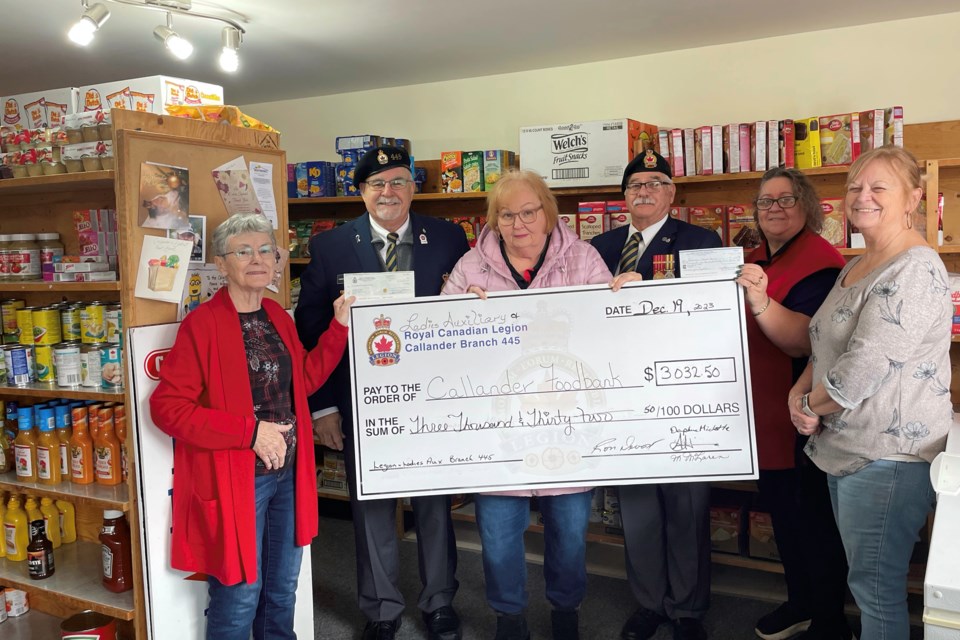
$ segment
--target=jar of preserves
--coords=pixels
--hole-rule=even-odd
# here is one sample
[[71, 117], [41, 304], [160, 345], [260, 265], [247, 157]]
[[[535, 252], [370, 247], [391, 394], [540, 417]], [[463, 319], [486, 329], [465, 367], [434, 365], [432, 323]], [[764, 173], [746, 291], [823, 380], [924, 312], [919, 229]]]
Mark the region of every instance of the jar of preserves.
[[11, 281], [20, 281], [37, 280], [41, 279], [40, 254], [40, 247], [36, 240], [36, 234], [12, 234], [4, 262], [8, 265], [8, 272], [7, 279]]

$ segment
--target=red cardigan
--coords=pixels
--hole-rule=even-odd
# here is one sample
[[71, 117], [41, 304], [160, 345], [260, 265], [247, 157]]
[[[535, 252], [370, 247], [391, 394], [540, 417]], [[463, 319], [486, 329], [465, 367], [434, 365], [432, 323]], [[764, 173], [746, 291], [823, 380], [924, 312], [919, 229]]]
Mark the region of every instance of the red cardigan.
[[[150, 398], [151, 418], [160, 429], [175, 439], [171, 567], [211, 575], [227, 585], [256, 581], [258, 560], [256, 552], [254, 479], [255, 455], [251, 448], [255, 422], [244, 344], [238, 313], [224, 286], [213, 298], [190, 313], [182, 323], [173, 347], [161, 365], [160, 382]], [[296, 545], [305, 547], [318, 532], [318, 516], [312, 422], [306, 398], [324, 383], [343, 355], [348, 329], [334, 320], [309, 354], [301, 345], [292, 318], [278, 303], [264, 298], [262, 305], [291, 355], [294, 407], [297, 423], [294, 524]]]

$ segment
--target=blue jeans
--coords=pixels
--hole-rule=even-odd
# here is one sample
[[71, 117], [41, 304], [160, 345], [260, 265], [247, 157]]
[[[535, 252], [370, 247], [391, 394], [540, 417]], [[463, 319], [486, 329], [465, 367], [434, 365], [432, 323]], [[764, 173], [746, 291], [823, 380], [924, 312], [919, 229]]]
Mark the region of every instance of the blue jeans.
[[[504, 614], [520, 614], [527, 607], [526, 572], [524, 533], [530, 523], [529, 497], [475, 494], [477, 521], [481, 539], [487, 601], [496, 612]], [[547, 599], [557, 610], [577, 610], [584, 596], [586, 588], [586, 535], [591, 503], [591, 491], [555, 496], [540, 496], [539, 503], [544, 520], [544, 572]]]
[[859, 637], [868, 640], [900, 640], [909, 638], [910, 633], [906, 590], [909, 562], [920, 531], [933, 504], [935, 496], [929, 477], [930, 464], [923, 462], [902, 462], [878, 459], [851, 475], [839, 477], [827, 475], [833, 508], [849, 565], [848, 584], [861, 611], [862, 632]]
[[255, 480], [256, 530], [258, 569], [256, 582], [252, 584], [244, 583], [226, 586], [214, 577], [208, 577], [210, 602], [207, 612], [206, 640], [249, 640], [251, 632], [256, 640], [295, 639], [296, 635], [293, 630], [296, 593], [303, 550], [295, 544], [294, 531], [294, 468], [291, 463], [275, 474], [257, 476]]

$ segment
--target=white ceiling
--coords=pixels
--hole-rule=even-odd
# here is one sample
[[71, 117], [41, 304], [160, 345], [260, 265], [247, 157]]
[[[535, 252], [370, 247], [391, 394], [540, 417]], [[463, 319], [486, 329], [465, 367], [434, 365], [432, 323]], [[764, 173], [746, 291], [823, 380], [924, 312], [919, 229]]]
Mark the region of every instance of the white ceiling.
[[81, 13], [80, 0], [0, 0], [0, 39], [4, 53], [0, 69], [0, 96], [160, 74], [223, 84], [228, 104], [245, 104], [545, 68], [870, 23], [960, 11], [958, 0], [851, 0], [589, 0], [249, 0], [193, 1], [194, 9], [215, 12], [224, 6], [247, 16], [240, 71], [233, 76], [222, 72], [216, 66], [222, 24], [175, 15], [173, 28], [195, 44], [194, 56], [184, 63], [170, 57], [151, 33], [163, 20], [163, 14], [106, 1], [112, 15], [88, 49], [72, 45], [64, 35]]

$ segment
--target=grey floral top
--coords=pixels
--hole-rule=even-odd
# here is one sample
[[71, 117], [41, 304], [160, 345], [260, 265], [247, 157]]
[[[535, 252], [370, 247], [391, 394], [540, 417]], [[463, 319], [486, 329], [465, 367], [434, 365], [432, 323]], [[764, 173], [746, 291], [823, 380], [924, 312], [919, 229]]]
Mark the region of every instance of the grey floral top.
[[845, 409], [823, 417], [821, 433], [809, 440], [805, 451], [820, 469], [834, 476], [850, 475], [873, 461], [884, 458], [932, 460], [944, 447], [952, 416], [950, 389], [951, 366], [949, 356], [953, 310], [945, 268], [937, 252], [926, 246], [908, 249], [875, 269], [851, 286], [842, 286], [843, 279], [860, 257], [850, 260], [810, 324], [814, 386], [822, 381], [830, 397]]

